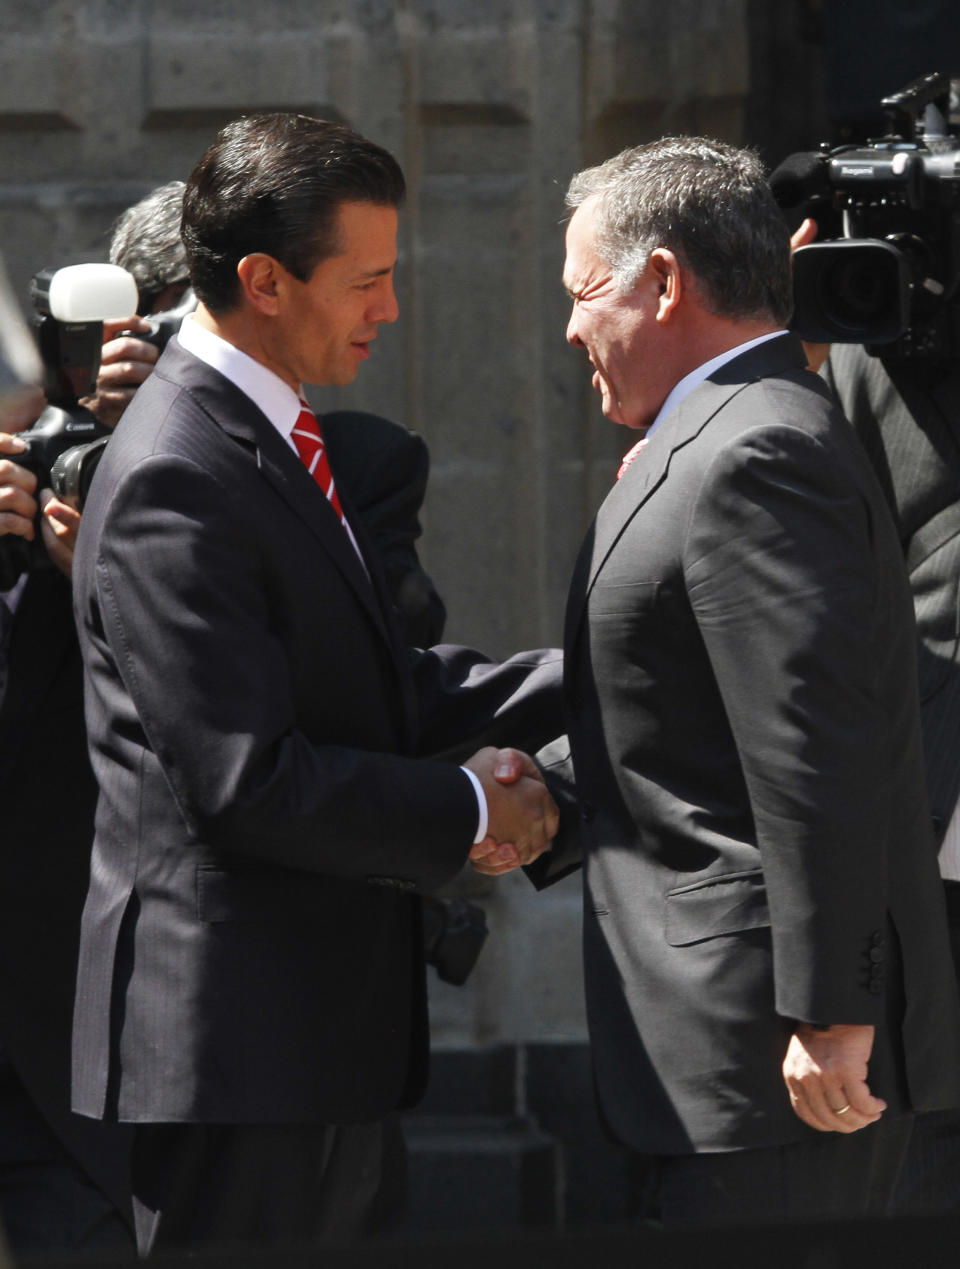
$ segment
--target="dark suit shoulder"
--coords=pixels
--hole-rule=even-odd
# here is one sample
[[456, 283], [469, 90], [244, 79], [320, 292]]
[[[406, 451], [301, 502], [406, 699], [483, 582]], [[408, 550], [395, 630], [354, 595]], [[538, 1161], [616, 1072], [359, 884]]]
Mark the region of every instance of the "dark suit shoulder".
[[336, 479], [347, 487], [358, 510], [363, 512], [379, 503], [399, 497], [416, 513], [424, 497], [429, 470], [429, 454], [423, 439], [398, 423], [378, 415], [359, 412], [343, 411], [323, 415], [322, 425]]

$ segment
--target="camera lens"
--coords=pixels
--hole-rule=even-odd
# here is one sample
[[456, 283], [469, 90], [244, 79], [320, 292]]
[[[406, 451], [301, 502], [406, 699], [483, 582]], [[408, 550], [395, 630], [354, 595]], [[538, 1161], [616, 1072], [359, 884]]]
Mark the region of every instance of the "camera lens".
[[844, 239], [797, 249], [793, 258], [795, 310], [791, 327], [804, 338], [817, 342], [856, 342], [868, 344], [888, 343], [901, 337], [909, 322], [909, 264], [906, 256], [889, 243], [874, 239]]
[[91, 482], [109, 437], [102, 437], [89, 443], [71, 447], [59, 455], [51, 467], [50, 478], [51, 487], [58, 498], [81, 511], [84, 507]]
[[896, 275], [886, 265], [886, 261], [878, 261], [874, 255], [845, 254], [820, 276], [818, 289], [824, 310], [837, 325], [857, 331], [879, 319], [883, 320], [896, 306], [898, 292]]

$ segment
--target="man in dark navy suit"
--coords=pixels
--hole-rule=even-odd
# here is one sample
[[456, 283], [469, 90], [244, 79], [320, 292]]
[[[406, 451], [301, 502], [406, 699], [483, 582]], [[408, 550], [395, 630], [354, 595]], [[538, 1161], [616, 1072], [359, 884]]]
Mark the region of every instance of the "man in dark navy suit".
[[338, 486], [315, 421], [300, 399], [303, 383], [348, 383], [397, 309], [392, 282], [402, 176], [390, 155], [343, 128], [301, 116], [271, 115], [236, 121], [219, 135], [187, 182], [182, 229], [199, 306], [140, 391], [104, 455], [84, 513], [74, 568], [75, 604], [86, 668], [91, 751], [100, 786], [90, 891], [84, 913], [74, 1039], [74, 1107], [90, 1116], [135, 1122], [134, 1187], [140, 1246], [242, 1237], [270, 1241], [356, 1233], [369, 1226], [379, 1183], [378, 1153], [383, 1116], [418, 1097], [425, 1074], [425, 999], [418, 895], [454, 875], [470, 857], [497, 871], [537, 856], [552, 834], [555, 811], [534, 769], [507, 790], [494, 779], [498, 750], [488, 746], [461, 766], [421, 755], [547, 737], [559, 724], [559, 656], [534, 653], [497, 667], [462, 648], [410, 656], [396, 627], [384, 582], [346, 487]]

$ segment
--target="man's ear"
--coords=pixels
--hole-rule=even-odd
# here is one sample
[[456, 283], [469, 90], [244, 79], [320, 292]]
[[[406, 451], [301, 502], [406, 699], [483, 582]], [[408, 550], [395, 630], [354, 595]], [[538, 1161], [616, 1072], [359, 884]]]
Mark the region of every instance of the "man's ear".
[[648, 268], [658, 290], [658, 303], [656, 321], [663, 323], [672, 319], [684, 294], [684, 281], [677, 258], [673, 252], [666, 248], [658, 247], [651, 252], [648, 262]]
[[237, 266], [237, 276], [246, 299], [253, 307], [268, 316], [275, 316], [278, 310], [278, 289], [279, 275], [282, 267], [276, 259], [265, 253], [251, 253], [240, 260]]

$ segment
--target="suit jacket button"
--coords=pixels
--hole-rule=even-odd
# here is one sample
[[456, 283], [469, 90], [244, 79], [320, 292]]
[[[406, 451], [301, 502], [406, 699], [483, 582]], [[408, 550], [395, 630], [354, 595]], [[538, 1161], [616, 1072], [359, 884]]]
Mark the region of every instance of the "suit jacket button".
[[869, 989], [872, 994], [882, 994], [884, 987], [882, 980], [876, 978], [872, 978], [869, 984]]
[[588, 801], [582, 801], [580, 813], [583, 821], [588, 822], [592, 821], [596, 813], [596, 809], [595, 805]]
[[876, 967], [884, 960], [884, 951], [878, 946], [874, 946], [869, 952], [869, 959]]
[[882, 932], [878, 931], [874, 931], [870, 937], [870, 941], [873, 946], [876, 947], [882, 946], [885, 940]]

